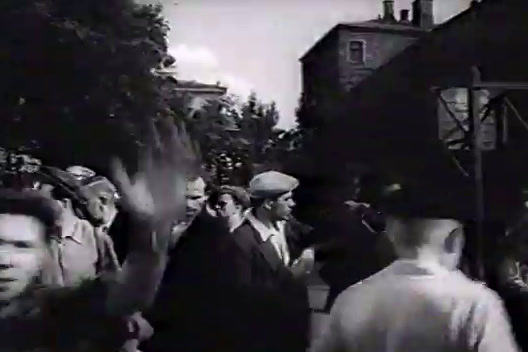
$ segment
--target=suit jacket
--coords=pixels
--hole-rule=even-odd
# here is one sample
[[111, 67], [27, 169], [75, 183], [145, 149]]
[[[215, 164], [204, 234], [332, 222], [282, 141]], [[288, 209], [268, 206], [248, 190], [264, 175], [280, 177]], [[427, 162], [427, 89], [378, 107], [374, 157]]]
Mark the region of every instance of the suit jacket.
[[223, 248], [222, 243], [229, 235], [229, 230], [224, 222], [209, 215], [206, 211], [202, 211], [193, 221], [189, 227], [184, 233], [170, 253], [170, 259], [154, 305], [146, 317], [152, 323], [155, 333], [151, 340], [146, 342], [142, 350], [151, 352], [172, 351], [191, 351], [195, 352], [218, 351], [230, 351], [233, 343], [229, 338], [227, 327], [230, 320], [230, 306], [227, 302], [226, 287], [223, 281], [230, 275], [222, 264], [220, 249]]
[[[281, 260], [273, 246], [269, 241], [263, 242], [262, 238], [247, 219], [232, 233], [232, 247], [228, 249], [231, 268], [234, 291], [231, 297], [237, 302], [234, 322], [239, 323], [233, 328], [238, 329], [240, 351], [250, 351], [254, 352], [265, 351], [305, 351], [308, 345], [309, 321], [310, 315], [306, 285], [303, 281], [295, 278]], [[308, 245], [306, 233], [302, 233], [296, 223], [288, 222], [285, 227], [285, 234], [290, 253], [290, 265], [299, 257], [303, 249]]]

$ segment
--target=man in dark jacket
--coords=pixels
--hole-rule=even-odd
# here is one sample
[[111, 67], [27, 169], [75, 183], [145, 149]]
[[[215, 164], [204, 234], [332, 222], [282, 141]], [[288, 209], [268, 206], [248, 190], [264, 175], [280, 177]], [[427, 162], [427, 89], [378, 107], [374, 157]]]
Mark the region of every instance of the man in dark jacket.
[[229, 251], [235, 290], [232, 298], [236, 298], [236, 316], [233, 320], [232, 328], [237, 330], [238, 346], [239, 351], [265, 352], [274, 351], [304, 352], [308, 346], [310, 317], [306, 286], [303, 279], [313, 268], [313, 250], [305, 250], [308, 244], [305, 236], [300, 236], [288, 221], [293, 207], [292, 191], [297, 187], [298, 182], [294, 177], [273, 171], [257, 174], [250, 183], [249, 190], [252, 199], [253, 207], [241, 225], [232, 233], [233, 248]]
[[228, 336], [230, 309], [225, 283], [231, 273], [225, 270], [223, 257], [220, 251], [224, 240], [229, 236], [229, 230], [226, 223], [221, 219], [211, 216], [205, 207], [207, 196], [205, 190], [206, 185], [202, 177], [196, 177], [188, 181], [186, 196], [187, 209], [185, 221], [177, 224], [173, 227], [172, 249], [170, 253], [170, 260], [161, 285], [156, 301], [147, 318], [154, 326], [155, 333], [152, 339], [146, 342], [143, 350], [151, 352], [176, 351], [191, 351], [195, 352], [226, 351], [232, 350], [233, 343]]
[[319, 273], [322, 278], [331, 288], [327, 299], [326, 310], [330, 309], [338, 295], [348, 287], [369, 277], [389, 265], [395, 258], [394, 252], [389, 240], [383, 232], [383, 224], [374, 210], [362, 204], [348, 201], [333, 214], [332, 219], [334, 227], [328, 229], [334, 232], [335, 239], [319, 247], [318, 258], [323, 260], [323, 265]]

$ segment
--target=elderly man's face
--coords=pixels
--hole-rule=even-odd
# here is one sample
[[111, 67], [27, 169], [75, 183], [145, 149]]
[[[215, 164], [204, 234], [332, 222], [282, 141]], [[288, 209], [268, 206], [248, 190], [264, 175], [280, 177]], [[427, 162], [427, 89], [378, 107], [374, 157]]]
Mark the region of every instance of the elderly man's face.
[[109, 227], [114, 220], [117, 214], [117, 209], [114, 195], [110, 192], [103, 191], [99, 193], [98, 198], [102, 213], [103, 217], [103, 222], [104, 226]]
[[273, 217], [278, 221], [280, 221], [288, 219], [292, 212], [295, 205], [293, 198], [293, 192], [288, 192], [277, 199], [272, 203], [271, 208], [271, 212]]
[[201, 211], [207, 198], [205, 191], [206, 185], [204, 180], [200, 177], [195, 180], [191, 180], [187, 182], [186, 195], [185, 193], [186, 203], [186, 215], [187, 221], [191, 219]]
[[23, 215], [1, 214], [0, 217], [0, 301], [8, 301], [22, 293], [37, 276], [48, 253], [45, 241], [45, 226], [35, 218]]

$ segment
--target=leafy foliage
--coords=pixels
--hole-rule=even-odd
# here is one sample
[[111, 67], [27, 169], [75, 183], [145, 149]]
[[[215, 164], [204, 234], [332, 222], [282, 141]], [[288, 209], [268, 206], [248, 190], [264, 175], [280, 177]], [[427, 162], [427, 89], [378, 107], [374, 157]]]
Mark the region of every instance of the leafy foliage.
[[59, 165], [79, 162], [100, 169], [108, 164], [108, 157], [116, 154], [130, 162], [135, 159], [134, 151], [143, 143], [150, 124], [167, 116], [169, 111], [157, 78], [150, 72], [165, 60], [167, 47], [165, 39], [168, 27], [161, 15], [161, 6], [139, 5], [131, 0], [18, 0], [2, 2], [0, 6], [0, 31], [5, 39], [0, 44], [0, 75], [2, 79], [0, 86], [0, 121], [2, 125], [0, 143], [7, 148], [27, 151], [45, 160]]
[[187, 110], [184, 114], [186, 124], [191, 135], [198, 143], [207, 169], [217, 184], [228, 184], [245, 185], [256, 171], [274, 166], [275, 144], [274, 140], [280, 135], [275, 129], [279, 116], [275, 103], [266, 104], [260, 101], [254, 92], [242, 103], [239, 97], [227, 94], [219, 99], [208, 102], [199, 108], [190, 107], [191, 96], [179, 97], [184, 101], [183, 106], [187, 106]]

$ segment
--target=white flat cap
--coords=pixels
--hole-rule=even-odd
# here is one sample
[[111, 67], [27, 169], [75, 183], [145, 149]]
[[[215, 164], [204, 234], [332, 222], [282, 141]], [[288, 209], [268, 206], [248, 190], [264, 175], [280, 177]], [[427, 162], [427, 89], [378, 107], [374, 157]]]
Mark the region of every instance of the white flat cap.
[[262, 199], [267, 198], [276, 197], [294, 190], [299, 185], [299, 181], [294, 177], [275, 171], [268, 171], [257, 175], [250, 181], [248, 190], [252, 198], [258, 198]]

